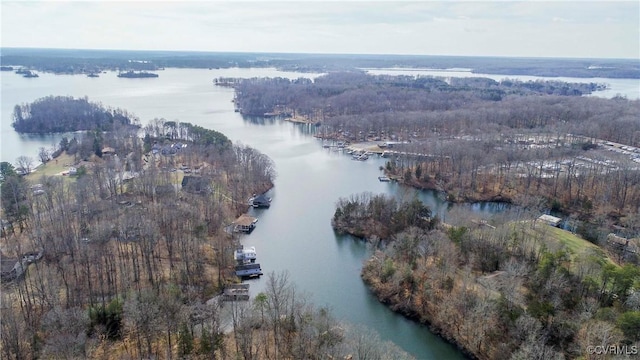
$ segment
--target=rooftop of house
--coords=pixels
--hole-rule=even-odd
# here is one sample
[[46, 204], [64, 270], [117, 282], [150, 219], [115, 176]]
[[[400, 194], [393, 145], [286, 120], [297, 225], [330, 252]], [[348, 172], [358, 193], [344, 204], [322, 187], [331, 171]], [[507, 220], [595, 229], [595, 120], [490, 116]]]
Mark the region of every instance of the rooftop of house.
[[0, 253], [0, 263], [1, 271], [2, 273], [9, 272], [13, 269], [18, 260], [19, 259], [15, 258], [8, 257], [1, 252]]
[[270, 200], [266, 195], [262, 194], [260, 195], [258, 195], [253, 198], [253, 202], [258, 203], [269, 203], [270, 201]]
[[554, 226], [557, 226], [562, 220], [562, 219], [557, 217], [545, 214], [542, 214], [538, 219], [546, 222]]
[[250, 226], [255, 223], [257, 222], [257, 218], [249, 216], [250, 215], [243, 214], [234, 221], [233, 224], [243, 226]]

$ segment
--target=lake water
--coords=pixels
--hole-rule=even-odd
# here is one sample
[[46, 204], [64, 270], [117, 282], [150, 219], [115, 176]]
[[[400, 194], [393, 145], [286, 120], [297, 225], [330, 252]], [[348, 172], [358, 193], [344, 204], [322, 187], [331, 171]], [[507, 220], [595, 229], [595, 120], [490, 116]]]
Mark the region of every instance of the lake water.
[[[39, 78], [25, 78], [12, 72], [0, 72], [0, 95], [1, 100], [0, 119], [0, 161], [8, 161], [14, 163], [18, 156], [25, 155], [36, 159], [39, 147], [50, 149], [56, 146], [63, 135], [59, 134], [37, 135], [17, 134], [11, 126], [14, 105], [32, 102], [39, 98], [50, 95], [71, 96], [77, 97], [88, 95], [90, 100], [102, 102], [105, 106], [118, 107], [129, 110], [138, 116], [143, 124], [154, 118], [177, 119], [198, 124], [217, 112], [229, 112], [233, 110], [228, 107], [221, 108], [220, 97], [211, 95], [222, 93], [211, 88], [212, 80], [217, 77], [238, 77], [247, 78], [268, 76], [293, 78], [304, 77], [314, 78], [319, 75], [290, 72], [280, 72], [275, 69], [252, 68], [248, 69], [217, 69], [213, 70], [193, 69], [169, 69], [159, 72], [161, 77], [153, 79], [119, 79], [114, 71], [102, 75], [97, 79], [79, 75], [56, 75], [48, 73], [41, 73]], [[507, 78], [525, 81], [542, 79], [575, 82], [593, 82], [609, 84], [609, 89], [591, 95], [609, 98], [620, 94], [630, 99], [640, 99], [640, 79], [571, 78], [565, 77], [551, 78], [485, 74], [474, 74], [464, 69], [454, 69], [446, 71], [427, 69], [390, 69], [366, 69], [371, 74], [409, 75], [453, 77], [487, 77], [498, 81]], [[223, 91], [228, 96], [229, 89], [218, 89]], [[206, 106], [204, 114], [199, 104]]]
[[[184, 121], [222, 132], [234, 141], [255, 147], [273, 159], [278, 174], [274, 188], [268, 193], [273, 199], [271, 209], [251, 211], [259, 220], [256, 230], [242, 239], [243, 244], [255, 247], [264, 273], [288, 271], [291, 279], [316, 305], [329, 307], [339, 319], [375, 329], [383, 340], [391, 341], [420, 359], [447, 359], [464, 357], [455, 348], [429, 332], [426, 328], [392, 312], [374, 298], [361, 281], [360, 270], [370, 251], [364, 243], [345, 236], [337, 236], [329, 225], [338, 198], [365, 191], [407, 197], [418, 196], [440, 215], [446, 217], [449, 205], [432, 192], [421, 192], [376, 180], [385, 159], [373, 158], [365, 162], [353, 161], [347, 156], [322, 148], [321, 142], [311, 136], [315, 130], [313, 126], [270, 120], [245, 119], [233, 110], [233, 89], [213, 86], [212, 79], [219, 77], [240, 77], [277, 76], [293, 78], [318, 76], [313, 74], [285, 73], [270, 69], [168, 69], [159, 73], [160, 77], [151, 79], [121, 79], [112, 72], [95, 77], [41, 74], [39, 78], [27, 79], [12, 73], [2, 72], [1, 147], [0, 160], [13, 162], [20, 155], [36, 157], [39, 146], [50, 147], [58, 143], [61, 135], [29, 136], [16, 134], [10, 126], [13, 106], [50, 95], [88, 96], [90, 101], [102, 102], [106, 106], [123, 108], [138, 116], [143, 124], [154, 118]], [[490, 205], [465, 206], [480, 216], [501, 210]], [[266, 279], [251, 280], [252, 292], [261, 291]]]

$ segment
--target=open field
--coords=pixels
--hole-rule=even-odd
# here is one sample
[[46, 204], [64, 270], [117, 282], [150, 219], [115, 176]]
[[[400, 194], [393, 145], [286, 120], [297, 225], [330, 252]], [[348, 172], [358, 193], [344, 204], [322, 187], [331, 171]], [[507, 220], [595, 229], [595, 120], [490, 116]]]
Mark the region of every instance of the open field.
[[[72, 164], [74, 164], [74, 156], [63, 153], [55, 159], [53, 159], [46, 163], [38, 167], [32, 172], [25, 177], [31, 182], [37, 182], [41, 176], [52, 176], [61, 175], [62, 172], [67, 171]], [[65, 178], [69, 178], [67, 175]]]
[[530, 235], [542, 240], [541, 245], [543, 244], [549, 249], [555, 251], [563, 248], [569, 251], [572, 260], [587, 252], [593, 254], [597, 254], [605, 261], [616, 266], [620, 266], [608, 256], [602, 248], [592, 243], [569, 231], [537, 221], [531, 229], [530, 227]]

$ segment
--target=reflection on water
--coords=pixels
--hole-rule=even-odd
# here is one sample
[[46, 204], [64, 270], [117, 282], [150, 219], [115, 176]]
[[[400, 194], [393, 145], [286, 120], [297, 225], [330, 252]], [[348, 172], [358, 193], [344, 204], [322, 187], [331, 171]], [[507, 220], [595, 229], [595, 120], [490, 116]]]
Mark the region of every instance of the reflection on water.
[[301, 134], [308, 135], [313, 135], [317, 134], [318, 129], [320, 125], [314, 124], [295, 123], [295, 126], [299, 131]]
[[279, 121], [276, 117], [264, 117], [260, 116], [242, 115], [243, 121], [258, 125], [272, 125]]

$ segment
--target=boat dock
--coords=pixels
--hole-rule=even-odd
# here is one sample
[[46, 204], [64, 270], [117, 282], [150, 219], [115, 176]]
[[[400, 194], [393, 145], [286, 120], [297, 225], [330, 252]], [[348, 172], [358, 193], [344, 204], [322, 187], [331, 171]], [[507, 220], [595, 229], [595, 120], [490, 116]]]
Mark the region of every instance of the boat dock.
[[260, 264], [256, 263], [247, 263], [249, 264], [236, 265], [235, 270], [236, 276], [243, 278], [259, 277], [263, 275]]
[[249, 284], [244, 284], [228, 284], [225, 288], [222, 295], [222, 301], [246, 301], [250, 299], [249, 292]]
[[235, 271], [235, 275], [241, 278], [260, 277], [263, 273], [260, 264], [256, 262], [256, 256], [255, 247], [249, 247], [245, 249], [242, 245], [234, 252], [234, 258], [236, 261]]
[[253, 231], [255, 227], [258, 220], [257, 218], [249, 216], [250, 215], [243, 214], [235, 220], [232, 224], [232, 228], [234, 232], [240, 232], [249, 233]]

